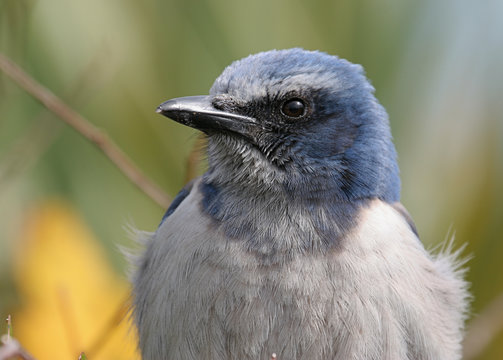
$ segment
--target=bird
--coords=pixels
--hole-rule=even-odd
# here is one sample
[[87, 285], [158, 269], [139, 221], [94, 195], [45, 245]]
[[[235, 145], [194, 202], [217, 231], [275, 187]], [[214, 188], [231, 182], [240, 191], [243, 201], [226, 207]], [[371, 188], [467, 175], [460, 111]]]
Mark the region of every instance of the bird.
[[144, 360], [163, 359], [270, 359], [273, 353], [279, 360], [318, 359], [461, 359], [464, 324], [468, 311], [469, 295], [463, 260], [450, 242], [444, 249], [434, 252], [425, 249], [412, 219], [400, 201], [400, 175], [388, 118], [361, 66], [325, 52], [295, 48], [261, 52], [233, 62], [216, 79], [207, 95], [175, 98], [161, 103], [157, 112], [179, 123], [201, 131], [207, 139], [207, 172], [186, 185], [173, 200], [156, 231], [145, 236], [143, 252], [135, 259], [132, 280], [133, 315], [139, 338], [139, 349]]

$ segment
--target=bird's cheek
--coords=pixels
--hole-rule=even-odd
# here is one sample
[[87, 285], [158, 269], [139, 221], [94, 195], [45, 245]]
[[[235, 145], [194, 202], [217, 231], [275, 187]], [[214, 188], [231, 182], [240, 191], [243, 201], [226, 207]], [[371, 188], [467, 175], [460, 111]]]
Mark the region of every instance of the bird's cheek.
[[331, 136], [329, 148], [330, 155], [334, 155], [339, 154], [344, 152], [353, 145], [358, 134], [358, 128], [350, 123], [339, 123], [334, 125], [330, 134]]

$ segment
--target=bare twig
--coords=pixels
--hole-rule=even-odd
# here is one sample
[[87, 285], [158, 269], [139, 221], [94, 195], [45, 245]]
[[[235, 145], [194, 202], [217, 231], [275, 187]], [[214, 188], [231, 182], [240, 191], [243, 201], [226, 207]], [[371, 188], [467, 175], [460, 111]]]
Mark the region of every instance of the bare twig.
[[92, 354], [89, 356], [95, 356], [111, 337], [110, 335], [125, 318], [126, 318], [131, 307], [129, 294], [126, 299], [122, 301], [120, 305], [96, 338], [92, 344], [88, 347], [87, 354]]
[[60, 311], [61, 317], [65, 330], [65, 334], [68, 340], [69, 348], [72, 353], [76, 353], [80, 348], [81, 338], [77, 324], [76, 316], [71, 299], [69, 293], [65, 287], [58, 287], [56, 294], [56, 298], [58, 302], [58, 310]]
[[11, 338], [12, 332], [12, 322], [11, 315], [9, 314], [6, 319], [7, 329], [7, 334], [6, 336], [8, 342]]
[[47, 108], [72, 127], [86, 138], [97, 145], [112, 162], [118, 167], [121, 172], [141, 190], [157, 203], [164, 208], [168, 207], [171, 200], [167, 194], [143, 174], [117, 145], [103, 132], [66, 104], [49, 90], [37, 82], [7, 57], [0, 53], [0, 69], [19, 85], [23, 89], [39, 101]]
[[[31, 165], [47, 150], [60, 133], [62, 123], [54, 119], [54, 114], [44, 110], [35, 117], [33, 122], [29, 128], [24, 132], [23, 136], [16, 139], [7, 149], [2, 156], [0, 164], [0, 191], [6, 191], [6, 187], [2, 183], [28, 168]], [[92, 91], [104, 78], [103, 69], [99, 61], [102, 55], [102, 51], [99, 51], [80, 73], [65, 94], [69, 97], [81, 103], [87, 98]]]
[[466, 335], [463, 348], [464, 350], [464, 355], [463, 359], [468, 360], [477, 358], [487, 347], [499, 332], [503, 330], [503, 292], [487, 306], [484, 309], [481, 313], [472, 320], [468, 327], [468, 331]]
[[24, 360], [35, 360], [27, 351], [22, 348], [18, 341], [12, 338], [12, 320], [11, 315], [8, 315], [6, 319], [7, 329], [7, 334], [1, 337], [0, 356], [0, 360], [5, 360], [15, 358], [20, 358]]

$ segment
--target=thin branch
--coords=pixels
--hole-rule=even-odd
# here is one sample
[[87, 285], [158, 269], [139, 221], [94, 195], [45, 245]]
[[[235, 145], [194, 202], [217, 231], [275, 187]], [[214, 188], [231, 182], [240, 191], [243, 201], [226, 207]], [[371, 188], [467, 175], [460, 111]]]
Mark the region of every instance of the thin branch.
[[12, 334], [12, 322], [11, 315], [9, 314], [6, 319], [7, 331], [7, 333], [6, 338], [8, 342], [11, 338]]
[[58, 309], [60, 313], [62, 322], [65, 329], [65, 334], [67, 338], [70, 351], [75, 354], [81, 347], [81, 338], [77, 324], [76, 315], [69, 293], [65, 287], [61, 286], [62, 287], [58, 287], [56, 294], [56, 298], [58, 302]]
[[12, 338], [12, 320], [11, 315], [8, 315], [6, 319], [7, 329], [7, 334], [2, 336], [0, 339], [0, 360], [6, 360], [16, 358], [20, 358], [23, 360], [35, 360], [20, 344], [16, 339]]
[[466, 335], [463, 347], [464, 355], [463, 359], [468, 360], [477, 358], [503, 329], [503, 293], [502, 293], [488, 305], [484, 309], [481, 313], [472, 320], [468, 327], [468, 331]]
[[122, 321], [126, 319], [131, 308], [130, 299], [129, 294], [121, 303], [113, 315], [109, 320], [96, 338], [94, 342], [88, 347], [86, 353], [91, 355], [91, 357], [96, 355], [103, 347], [110, 338], [110, 334], [115, 330]]
[[[17, 138], [9, 146], [2, 156], [0, 163], [0, 192], [9, 190], [1, 183], [14, 177], [25, 170], [41, 157], [53, 142], [60, 134], [61, 127], [64, 126], [60, 121], [54, 119], [54, 114], [43, 108], [38, 115], [34, 117], [34, 120], [29, 128], [24, 132], [23, 136]], [[81, 103], [88, 98], [90, 93], [106, 78], [100, 60], [102, 55], [102, 51], [96, 54], [79, 74], [65, 94], [79, 103]]]
[[0, 53], [0, 69], [28, 93], [43, 104], [47, 108], [90, 141], [97, 145], [119, 170], [142, 191], [163, 208], [167, 208], [171, 201], [170, 197], [159, 187], [143, 174], [120, 148], [103, 132], [66, 104], [49, 90], [36, 81], [26, 73], [16, 64], [4, 55]]

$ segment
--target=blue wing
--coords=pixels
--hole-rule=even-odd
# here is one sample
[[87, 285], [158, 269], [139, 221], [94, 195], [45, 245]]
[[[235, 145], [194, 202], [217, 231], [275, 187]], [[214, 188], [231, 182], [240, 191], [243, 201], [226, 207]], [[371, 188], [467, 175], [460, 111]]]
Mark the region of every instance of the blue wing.
[[194, 181], [192, 181], [186, 184], [178, 194], [177, 194], [167, 210], [162, 218], [161, 223], [160, 221], [159, 228], [165, 220], [167, 218], [172, 214], [183, 201], [189, 194], [193, 186]]
[[405, 219], [411, 229], [415, 235], [419, 238], [419, 235], [416, 227], [414, 222], [412, 218], [404, 206], [399, 202], [395, 202], [390, 204], [395, 210], [399, 212], [401, 216]]

